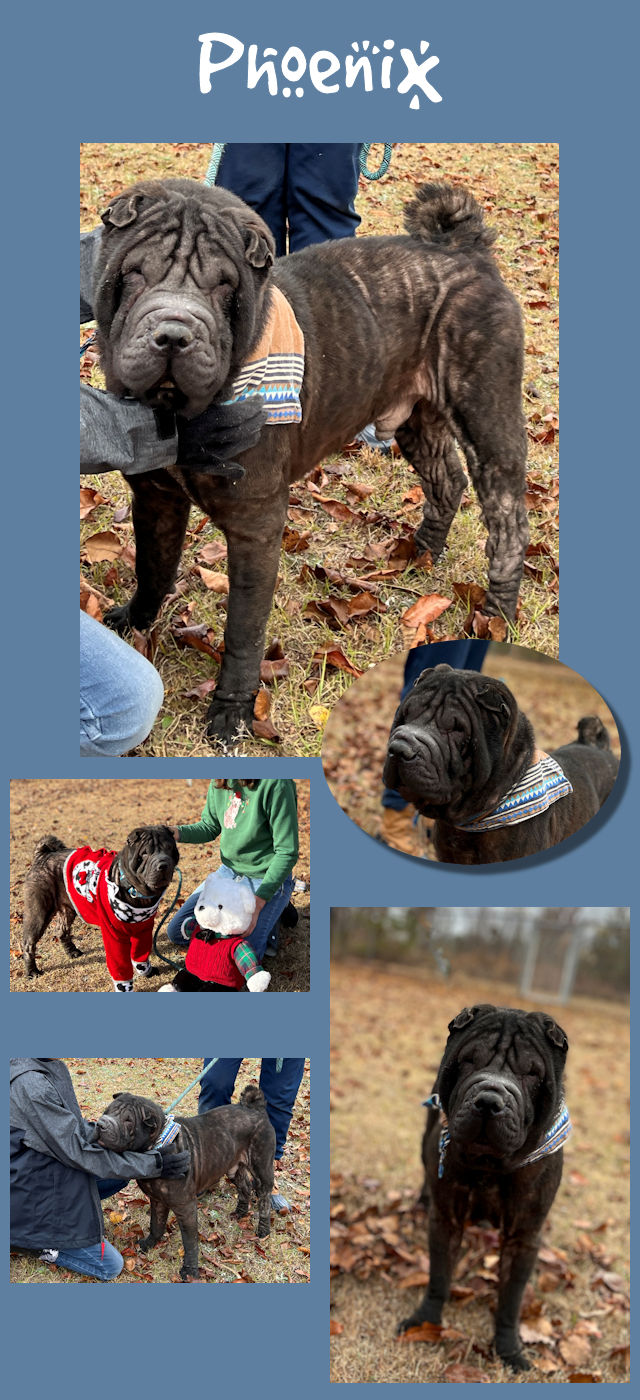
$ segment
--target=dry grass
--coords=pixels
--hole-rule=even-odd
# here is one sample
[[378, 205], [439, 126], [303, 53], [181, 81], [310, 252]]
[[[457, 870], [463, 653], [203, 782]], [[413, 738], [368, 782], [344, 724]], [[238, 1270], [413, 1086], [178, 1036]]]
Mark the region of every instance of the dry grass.
[[[272, 1283], [308, 1282], [310, 1251], [309, 1219], [310, 1065], [307, 1061], [294, 1112], [276, 1188], [287, 1198], [292, 1208], [288, 1215], [272, 1215], [272, 1230], [268, 1240], [258, 1241], [252, 1230], [255, 1224], [253, 1207], [245, 1224], [230, 1219], [237, 1193], [226, 1179], [199, 1199], [200, 1276], [208, 1281]], [[83, 1114], [93, 1120], [107, 1107], [114, 1093], [123, 1090], [153, 1098], [166, 1105], [201, 1072], [203, 1061], [191, 1059], [66, 1059]], [[126, 1266], [116, 1282], [179, 1282], [178, 1271], [183, 1253], [177, 1221], [171, 1214], [165, 1238], [147, 1255], [138, 1251], [138, 1241], [148, 1233], [149, 1204], [134, 1180], [120, 1192], [103, 1203], [106, 1237], [123, 1255]], [[10, 1281], [15, 1283], [94, 1282], [31, 1256], [15, 1255], [10, 1260]], [[260, 1061], [248, 1059], [241, 1064], [233, 1097], [236, 1102], [244, 1086], [259, 1079]], [[176, 1111], [184, 1117], [197, 1114], [197, 1090], [193, 1090]]]
[[[44, 975], [31, 980], [25, 979], [21, 953], [23, 882], [37, 839], [51, 831], [72, 847], [85, 844], [119, 850], [130, 830], [143, 823], [178, 824], [198, 819], [204, 807], [209, 780], [193, 778], [189, 783], [183, 779], [115, 779], [14, 780], [11, 784], [10, 883], [10, 990], [26, 992], [110, 992], [113, 986], [107, 971], [100, 932], [76, 919], [72, 935], [85, 956], [76, 960], [69, 960], [57, 936], [54, 922], [37, 946], [37, 961]], [[282, 929], [277, 956], [266, 961], [272, 979], [268, 991], [298, 992], [310, 990], [310, 905], [308, 892], [291, 896], [300, 916], [295, 929]], [[203, 845], [183, 845], [180, 849], [180, 865], [183, 875], [182, 900], [221, 862], [217, 842]], [[308, 885], [310, 874], [310, 781], [297, 779], [300, 852], [295, 874]], [[152, 957], [158, 972], [152, 979], [136, 979], [136, 992], [154, 992], [174, 975], [174, 970]], [[182, 961], [162, 932], [159, 941], [160, 951]], [[174, 897], [177, 886], [175, 879], [159, 911], [160, 920]]]
[[[420, 506], [405, 499], [417, 479], [403, 459], [391, 460], [365, 448], [354, 461], [331, 459], [325, 494], [344, 503], [352, 477], [372, 492], [365, 500], [365, 513], [384, 516], [377, 523], [335, 522], [302, 482], [292, 492], [293, 527], [311, 531], [308, 550], [301, 554], [284, 554], [266, 640], [279, 639], [289, 662], [289, 676], [272, 687], [272, 716], [281, 743], [246, 738], [237, 749], [247, 754], [286, 753], [301, 756], [318, 754], [325, 713], [339, 699], [350, 679], [343, 672], [312, 661], [313, 652], [336, 641], [353, 664], [362, 670], [393, 652], [401, 641], [400, 618], [408, 606], [424, 593], [450, 594], [451, 581], [485, 582], [484, 533], [473, 494], [453, 525], [447, 556], [427, 573], [410, 562], [401, 576], [368, 583], [383, 608], [335, 633], [326, 623], [304, 615], [309, 600], [351, 596], [347, 586], [300, 579], [301, 566], [321, 564], [351, 578], [358, 570], [349, 562], [370, 546], [391, 546], [399, 531], [419, 523]], [[499, 231], [497, 254], [504, 277], [521, 302], [526, 326], [525, 408], [529, 429], [531, 478], [552, 491], [557, 487], [557, 432], [542, 421], [557, 410], [558, 337], [557, 274], [557, 148], [551, 144], [434, 144], [397, 145], [389, 174], [382, 182], [361, 184], [358, 202], [364, 235], [402, 232], [402, 206], [423, 178], [447, 179], [468, 184]], [[207, 624], [220, 642], [225, 627], [224, 599], [205, 588], [196, 566], [197, 555], [212, 532], [194, 510], [183, 559], [180, 597], [166, 604], [153, 634], [153, 658], [164, 679], [166, 702], [153, 731], [138, 753], [148, 756], [203, 755], [211, 751], [203, 736], [205, 700], [190, 699], [186, 693], [211, 676], [214, 664], [209, 656], [178, 648], [169, 626], [185, 609], [185, 593], [195, 604], [190, 622]], [[112, 193], [139, 178], [180, 174], [202, 179], [208, 162], [208, 145], [90, 145], [82, 147], [82, 228], [93, 227]], [[530, 514], [532, 540], [549, 547], [550, 557], [536, 556], [534, 574], [525, 578], [514, 640], [554, 656], [557, 652], [557, 502], [553, 499]], [[128, 488], [115, 473], [85, 480], [107, 499], [85, 522], [82, 536], [113, 529], [128, 549], [117, 561], [82, 566], [87, 582], [121, 603], [133, 589], [130, 521], [114, 524], [114, 512], [127, 504]], [[456, 599], [434, 626], [435, 637], [461, 634], [467, 605]], [[84, 366], [97, 385], [100, 371]]]
[[[455, 975], [445, 984], [426, 971], [353, 962], [335, 963], [332, 970], [331, 1015], [332, 1049], [332, 1169], [338, 1176], [336, 1221], [367, 1205], [414, 1199], [421, 1184], [420, 1142], [424, 1124], [422, 1101], [431, 1089], [447, 1035], [447, 1023], [465, 1004], [486, 1001], [538, 1010], [539, 1003], [524, 1003], [515, 988]], [[565, 1279], [554, 1289], [534, 1274], [531, 1306], [551, 1334], [547, 1347], [527, 1349], [534, 1366], [537, 1357], [554, 1368], [549, 1371], [533, 1370], [517, 1382], [567, 1381], [568, 1373], [557, 1347], [578, 1323], [587, 1323], [591, 1359], [579, 1369], [598, 1373], [604, 1381], [622, 1381], [624, 1356], [609, 1354], [628, 1340], [627, 1300], [595, 1282], [599, 1270], [611, 1270], [628, 1279], [628, 1179], [629, 1161], [628, 1008], [616, 1004], [577, 998], [556, 1012], [570, 1039], [566, 1092], [575, 1130], [566, 1148], [564, 1177], [545, 1232], [544, 1243], [566, 1254]], [[394, 1339], [397, 1323], [419, 1302], [420, 1290], [400, 1286], [391, 1269], [364, 1279], [343, 1272], [334, 1282], [334, 1320], [343, 1331], [332, 1339], [332, 1379], [337, 1382], [442, 1382], [452, 1345], [398, 1344]], [[470, 1360], [492, 1383], [516, 1379], [488, 1354], [493, 1329], [489, 1302], [449, 1303], [444, 1320], [471, 1340]], [[404, 1214], [398, 1268], [428, 1268], [424, 1214]]]
[[[324, 772], [334, 797], [345, 813], [370, 835], [378, 836], [381, 816], [382, 774], [390, 728], [402, 688], [405, 653], [395, 655], [354, 682], [332, 712], [325, 731], [322, 752]], [[504, 680], [533, 724], [538, 744], [547, 750], [569, 742], [575, 737], [578, 719], [587, 714], [597, 714], [606, 724], [613, 750], [619, 755], [620, 746], [615, 722], [607, 705], [598, 693], [585, 679], [560, 663], [546, 664], [525, 649], [491, 644], [485, 656], [483, 672]], [[423, 841], [418, 830], [414, 855], [424, 855]]]

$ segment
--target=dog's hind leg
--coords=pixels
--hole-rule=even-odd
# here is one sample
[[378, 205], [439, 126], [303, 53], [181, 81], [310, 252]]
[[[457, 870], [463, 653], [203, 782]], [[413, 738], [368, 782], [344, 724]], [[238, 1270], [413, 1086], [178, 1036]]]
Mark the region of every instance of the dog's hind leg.
[[511, 621], [515, 616], [529, 535], [525, 499], [526, 477], [526, 432], [521, 406], [521, 378], [514, 349], [514, 363], [510, 367], [497, 354], [495, 367], [482, 360], [476, 378], [468, 376], [459, 390], [453, 412], [457, 437], [464, 449], [471, 477], [477, 493], [484, 523], [488, 532], [486, 550], [489, 566], [489, 583], [485, 604], [487, 613], [502, 614]]
[[180, 1276], [183, 1282], [198, 1278], [199, 1271], [198, 1250], [198, 1234], [197, 1201], [194, 1197], [178, 1207], [172, 1206], [179, 1224], [184, 1252], [183, 1264], [180, 1270]]
[[429, 550], [435, 562], [444, 549], [450, 527], [458, 508], [467, 480], [456, 451], [450, 429], [439, 412], [422, 399], [415, 406], [408, 420], [396, 430], [395, 435], [399, 447], [420, 478], [425, 497], [422, 521], [415, 534], [415, 544], [420, 551]]
[[178, 569], [191, 503], [182, 488], [166, 471], [155, 471], [128, 479], [133, 493], [132, 514], [135, 534], [137, 590], [127, 604], [109, 609], [103, 620], [116, 631], [123, 632], [132, 627], [144, 630], [153, 622], [166, 595], [172, 591]]
[[28, 879], [25, 888], [25, 906], [22, 933], [23, 957], [27, 979], [42, 975], [42, 971], [36, 964], [35, 952], [37, 944], [49, 926], [57, 910], [57, 900], [52, 889], [29, 889]]
[[240, 1220], [246, 1217], [249, 1211], [253, 1185], [252, 1177], [245, 1165], [240, 1163], [233, 1174], [233, 1183], [237, 1190], [237, 1203], [231, 1214], [233, 1218]]
[[71, 929], [75, 919], [75, 911], [71, 908], [65, 909], [60, 912], [60, 919], [62, 927], [62, 931], [60, 937], [60, 941], [70, 959], [77, 959], [83, 955], [82, 950], [75, 944], [71, 935]]

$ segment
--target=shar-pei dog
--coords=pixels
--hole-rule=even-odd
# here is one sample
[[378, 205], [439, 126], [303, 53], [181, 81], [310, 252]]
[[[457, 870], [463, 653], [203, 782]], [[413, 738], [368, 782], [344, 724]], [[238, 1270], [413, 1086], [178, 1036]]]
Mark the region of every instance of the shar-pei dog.
[[36, 845], [33, 861], [25, 877], [22, 943], [26, 974], [29, 979], [41, 974], [36, 962], [36, 946], [55, 916], [59, 914], [61, 927], [60, 942], [71, 959], [83, 956], [70, 934], [76, 916], [100, 929], [104, 942], [108, 969], [119, 991], [132, 978], [134, 971], [148, 976], [153, 933], [153, 921], [164, 892], [170, 884], [179, 859], [178, 849], [171, 830], [165, 826], [144, 826], [132, 830], [120, 852], [87, 847], [69, 848], [55, 835], [46, 835]]
[[402, 1332], [426, 1322], [438, 1325], [450, 1291], [452, 1276], [466, 1221], [489, 1221], [501, 1234], [498, 1295], [495, 1323], [495, 1348], [498, 1356], [515, 1371], [529, 1369], [517, 1328], [524, 1291], [537, 1259], [542, 1229], [561, 1180], [564, 1144], [572, 1129], [563, 1094], [563, 1076], [569, 1041], [561, 1028], [549, 1015], [481, 1004], [462, 1010], [449, 1025], [449, 1036], [430, 1099], [422, 1149], [425, 1178], [421, 1199], [429, 1211], [430, 1285], [417, 1309], [399, 1325]]
[[490, 248], [494, 238], [471, 194], [444, 184], [423, 184], [405, 210], [406, 236], [348, 238], [314, 246], [274, 262], [274, 241], [261, 218], [230, 192], [182, 179], [136, 184], [113, 201], [102, 216], [104, 227], [94, 268], [93, 305], [107, 389], [192, 418], [233, 394], [232, 385], [264, 334], [275, 288], [287, 301], [304, 336], [304, 375], [300, 394], [302, 421], [267, 424], [255, 446], [241, 454], [242, 479], [218, 478], [178, 466], [132, 477], [138, 589], [125, 607], [112, 609], [105, 619], [118, 630], [148, 628], [175, 582], [191, 501], [197, 504], [226, 535], [230, 586], [222, 666], [209, 713], [208, 735], [228, 740], [251, 721], [291, 484], [350, 441], [367, 423], [374, 422], [380, 436], [392, 434], [423, 485], [425, 504], [415, 543], [436, 558], [442, 553], [466, 480], [454, 443], [462, 448], [486, 524], [489, 572], [486, 611], [514, 618], [528, 535], [525, 505], [526, 436], [521, 401], [523, 334], [519, 307], [502, 280]]
[[610, 749], [607, 731], [599, 718], [590, 715], [578, 721], [578, 739], [548, 753], [537, 749], [532, 725], [505, 683], [481, 674], [440, 665], [422, 672], [398, 708], [392, 724], [383, 773], [385, 785], [396, 790], [424, 816], [432, 819], [435, 852], [438, 860], [468, 864], [500, 862], [544, 851], [576, 832], [598, 812], [614, 786], [619, 764]]
[[180, 1129], [164, 1151], [190, 1151], [192, 1164], [185, 1178], [139, 1180], [139, 1185], [151, 1201], [150, 1231], [139, 1247], [144, 1251], [150, 1250], [163, 1236], [171, 1209], [179, 1222], [185, 1259], [179, 1272], [184, 1283], [198, 1277], [198, 1233], [197, 1196], [210, 1190], [225, 1176], [233, 1181], [238, 1193], [233, 1218], [240, 1220], [248, 1215], [253, 1191], [258, 1197], [258, 1238], [264, 1238], [270, 1234], [270, 1205], [274, 1179], [275, 1133], [266, 1112], [264, 1096], [255, 1085], [243, 1089], [238, 1104], [219, 1107], [194, 1117], [177, 1117], [168, 1124], [162, 1107], [149, 1099], [126, 1093], [117, 1093], [97, 1122], [97, 1141], [116, 1152], [148, 1150], [155, 1146], [173, 1121]]

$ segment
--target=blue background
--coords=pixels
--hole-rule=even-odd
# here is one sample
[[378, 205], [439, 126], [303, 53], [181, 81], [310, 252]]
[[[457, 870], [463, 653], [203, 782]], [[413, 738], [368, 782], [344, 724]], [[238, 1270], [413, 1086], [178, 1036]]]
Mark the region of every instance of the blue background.
[[[629, 142], [632, 49], [627, 4], [489, 3], [321, 3], [313, 13], [288, 1], [277, 6], [128, 0], [93, 6], [68, 2], [61, 6], [26, 4], [4, 21], [10, 103], [3, 141], [10, 228], [4, 268], [3, 329], [10, 389], [4, 404], [6, 523], [4, 777], [223, 775], [226, 764], [175, 760], [83, 761], [77, 758], [77, 143], [89, 141], [243, 140], [558, 141], [561, 149], [562, 321], [561, 659], [594, 683], [613, 711], [625, 740], [632, 732], [638, 592], [633, 504], [637, 467], [633, 428], [637, 395], [629, 289], [636, 284], [636, 229], [628, 207], [634, 191]], [[328, 1395], [328, 948], [330, 904], [631, 904], [638, 811], [628, 783], [609, 822], [549, 860], [497, 871], [438, 869], [379, 849], [344, 817], [327, 791], [318, 762], [282, 761], [279, 776], [312, 776], [312, 991], [309, 995], [217, 1000], [215, 1021], [191, 1002], [156, 1004], [154, 998], [114, 1004], [111, 997], [7, 996], [1, 1032], [6, 1054], [97, 1055], [308, 1054], [312, 1061], [312, 1282], [307, 1286], [159, 1288], [14, 1287], [4, 1299], [3, 1317], [11, 1322], [4, 1353], [24, 1396], [87, 1390], [92, 1394], [232, 1391], [240, 1395], [280, 1396], [294, 1387], [315, 1398]], [[356, 86], [332, 96], [268, 97], [265, 85], [246, 91], [246, 59], [222, 73], [207, 96], [198, 88], [199, 33], [217, 29], [264, 48], [332, 49], [343, 60], [353, 40], [392, 38], [417, 52], [424, 37], [441, 62], [429, 76], [444, 100], [410, 111], [409, 97]], [[255, 777], [257, 764], [234, 761], [234, 771]]]

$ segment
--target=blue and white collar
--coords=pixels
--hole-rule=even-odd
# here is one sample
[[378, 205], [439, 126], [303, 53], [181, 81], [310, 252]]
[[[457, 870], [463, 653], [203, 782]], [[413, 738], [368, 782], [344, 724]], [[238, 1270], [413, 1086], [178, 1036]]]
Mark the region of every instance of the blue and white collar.
[[493, 811], [481, 814], [466, 821], [455, 823], [457, 829], [469, 831], [484, 831], [522, 823], [546, 810], [557, 801], [573, 792], [572, 785], [555, 759], [538, 748], [534, 753], [533, 762], [517, 783], [512, 786]]
[[[564, 1145], [572, 1131], [572, 1124], [567, 1106], [563, 1099], [556, 1118], [539, 1145], [527, 1157], [517, 1164], [514, 1170], [530, 1165], [543, 1158], [555, 1154]], [[449, 1129], [445, 1126], [440, 1132], [439, 1149], [438, 1178], [443, 1177], [446, 1152], [450, 1139]], [[443, 1113], [440, 1097], [437, 1093], [433, 1093], [422, 1103], [424, 1105]]]
[[181, 1125], [175, 1121], [172, 1114], [167, 1114], [160, 1136], [152, 1145], [153, 1150], [161, 1149], [167, 1146], [174, 1141], [180, 1131]]

